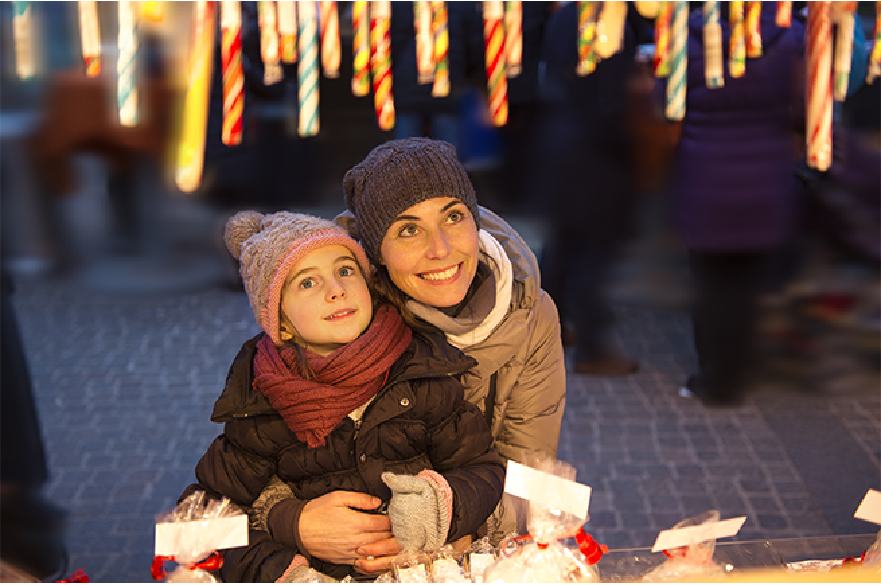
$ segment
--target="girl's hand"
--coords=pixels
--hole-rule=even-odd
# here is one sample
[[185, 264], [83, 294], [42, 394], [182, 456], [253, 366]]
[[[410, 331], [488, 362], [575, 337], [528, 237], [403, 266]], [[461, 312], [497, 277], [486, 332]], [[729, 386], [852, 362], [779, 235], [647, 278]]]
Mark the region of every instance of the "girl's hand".
[[310, 501], [304, 506], [299, 521], [299, 537], [306, 551], [310, 555], [332, 563], [353, 565], [359, 557], [358, 548], [392, 538], [390, 520], [387, 515], [366, 513], [358, 510], [375, 510], [382, 503], [380, 499], [361, 492], [335, 491]]

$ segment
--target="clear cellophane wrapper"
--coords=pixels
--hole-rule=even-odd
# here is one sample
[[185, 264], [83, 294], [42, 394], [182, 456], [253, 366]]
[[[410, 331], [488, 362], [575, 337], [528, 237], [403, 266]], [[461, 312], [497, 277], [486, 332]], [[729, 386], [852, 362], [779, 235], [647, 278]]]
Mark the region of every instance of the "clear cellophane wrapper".
[[[725, 575], [724, 568], [718, 563], [713, 560], [715, 545], [714, 539], [667, 551], [665, 551], [669, 558], [660, 565], [643, 576], [642, 580], [646, 582], [666, 582], [702, 580], [713, 580]], [[721, 518], [718, 510], [710, 510], [700, 515], [683, 520], [675, 525], [673, 529], [695, 526], [710, 522], [717, 522]]]
[[[174, 557], [177, 567], [165, 577], [167, 582], [203, 582], [212, 583], [217, 581], [211, 573], [200, 568], [191, 568], [197, 563], [216, 552], [208, 542], [209, 535], [202, 531], [201, 536], [180, 539], [174, 543]], [[197, 490], [179, 503], [172, 511], [158, 518], [156, 522], [167, 523], [187, 522], [238, 515], [244, 512], [227, 498], [216, 500], [208, 498], [204, 492]]]
[[[596, 568], [588, 563], [583, 554], [577, 549], [564, 546], [560, 541], [574, 535], [582, 526], [585, 520], [567, 512], [534, 502], [529, 502], [527, 524], [530, 536], [528, 540], [521, 537], [507, 539], [502, 543], [498, 561], [485, 571], [483, 579], [486, 583], [499, 582], [596, 582], [600, 579]], [[555, 460], [530, 461], [530, 467], [570, 480], [575, 481], [575, 469], [571, 465]]]
[[861, 564], [865, 567], [870, 567], [881, 572], [881, 531], [879, 531], [872, 545], [863, 553]]

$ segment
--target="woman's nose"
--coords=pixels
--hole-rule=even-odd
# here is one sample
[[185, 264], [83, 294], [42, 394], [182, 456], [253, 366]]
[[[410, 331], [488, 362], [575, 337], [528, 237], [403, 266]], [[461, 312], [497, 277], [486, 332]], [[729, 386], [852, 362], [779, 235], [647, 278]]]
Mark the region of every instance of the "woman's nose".
[[439, 229], [432, 232], [430, 237], [428, 253], [428, 257], [431, 259], [441, 259], [446, 257], [449, 253], [450, 249], [447, 237], [443, 230]]

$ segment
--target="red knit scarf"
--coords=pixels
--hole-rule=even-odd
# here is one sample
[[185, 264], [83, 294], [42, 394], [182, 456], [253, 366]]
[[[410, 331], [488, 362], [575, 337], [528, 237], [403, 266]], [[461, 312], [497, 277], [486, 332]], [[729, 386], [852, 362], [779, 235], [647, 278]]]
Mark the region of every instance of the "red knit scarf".
[[306, 351], [306, 361], [316, 376], [311, 380], [304, 379], [297, 366], [296, 351], [291, 347], [277, 348], [268, 336], [264, 336], [258, 343], [254, 364], [253, 388], [265, 396], [298, 438], [312, 448], [324, 445], [327, 436], [347, 415], [376, 395], [386, 381], [389, 370], [410, 344], [413, 332], [405, 324], [396, 310], [383, 304], [377, 311], [371, 324], [361, 336], [326, 356], [322, 356]]

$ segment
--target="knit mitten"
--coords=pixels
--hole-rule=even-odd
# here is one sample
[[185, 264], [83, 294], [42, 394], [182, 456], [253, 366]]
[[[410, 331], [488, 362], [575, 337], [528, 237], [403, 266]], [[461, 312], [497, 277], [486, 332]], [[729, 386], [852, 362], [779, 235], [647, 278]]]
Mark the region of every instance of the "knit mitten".
[[293, 498], [294, 494], [289, 486], [277, 476], [273, 475], [269, 482], [248, 510], [249, 522], [252, 528], [268, 532], [268, 517], [271, 510], [275, 505], [284, 500], [289, 498]]
[[434, 551], [443, 546], [447, 538], [452, 514], [452, 492], [446, 480], [439, 474], [431, 470], [423, 470], [417, 475], [399, 475], [389, 472], [382, 473], [381, 479], [393, 491], [388, 510], [393, 533], [404, 551]]

